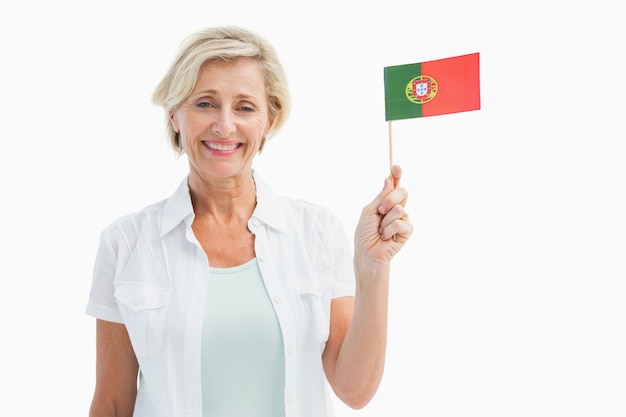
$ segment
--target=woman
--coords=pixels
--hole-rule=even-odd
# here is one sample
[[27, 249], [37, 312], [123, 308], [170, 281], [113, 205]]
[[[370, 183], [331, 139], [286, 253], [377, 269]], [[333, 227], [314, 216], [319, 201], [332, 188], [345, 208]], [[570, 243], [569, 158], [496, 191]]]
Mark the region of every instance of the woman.
[[413, 232], [404, 209], [408, 192], [397, 186], [402, 170], [395, 165], [381, 192], [363, 210], [355, 234], [354, 258], [339, 220], [326, 209], [275, 195], [252, 168], [253, 157], [262, 150], [267, 138], [281, 127], [289, 111], [289, 97], [285, 75], [272, 46], [251, 32], [232, 27], [206, 29], [189, 37], [155, 92], [154, 101], [165, 108], [172, 147], [189, 158], [189, 173], [171, 197], [118, 220], [102, 232], [87, 313], [97, 318], [96, 386], [90, 416], [302, 416], [321, 417], [333, 414], [326, 383], [349, 407], [362, 408], [373, 398], [382, 377], [385, 359], [390, 261]]

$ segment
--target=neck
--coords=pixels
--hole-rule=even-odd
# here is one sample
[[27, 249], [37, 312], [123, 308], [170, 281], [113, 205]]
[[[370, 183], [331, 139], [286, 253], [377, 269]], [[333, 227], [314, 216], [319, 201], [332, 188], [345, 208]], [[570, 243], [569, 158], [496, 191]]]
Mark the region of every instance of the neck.
[[247, 221], [252, 214], [256, 205], [256, 188], [254, 180], [251, 173], [246, 176], [219, 179], [212, 181], [207, 181], [194, 176], [190, 176], [188, 181], [192, 203], [196, 217], [203, 217], [208, 216], [213, 218], [218, 221], [227, 223], [233, 220], [242, 220]]

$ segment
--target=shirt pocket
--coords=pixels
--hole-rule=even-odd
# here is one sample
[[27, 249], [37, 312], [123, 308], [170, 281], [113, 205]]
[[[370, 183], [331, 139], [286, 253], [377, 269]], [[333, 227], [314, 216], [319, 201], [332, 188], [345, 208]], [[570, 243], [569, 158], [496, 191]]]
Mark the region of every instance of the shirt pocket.
[[163, 344], [166, 314], [172, 292], [171, 288], [164, 288], [141, 282], [120, 282], [117, 287], [114, 294], [120, 308], [120, 312], [126, 326], [135, 354], [140, 357], [150, 357], [160, 354]]
[[326, 297], [325, 284], [328, 281], [330, 274], [313, 273], [296, 280], [297, 284], [297, 288], [303, 312], [303, 317], [305, 328], [305, 333], [315, 342], [325, 344], [328, 339], [330, 328], [330, 300]]

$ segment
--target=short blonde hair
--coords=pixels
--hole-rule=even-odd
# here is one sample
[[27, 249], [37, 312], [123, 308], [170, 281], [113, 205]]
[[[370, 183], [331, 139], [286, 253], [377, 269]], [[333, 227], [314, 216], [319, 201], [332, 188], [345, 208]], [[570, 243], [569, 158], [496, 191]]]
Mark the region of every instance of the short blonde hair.
[[188, 36], [181, 44], [177, 55], [165, 76], [154, 91], [152, 98], [153, 103], [164, 108], [167, 120], [167, 135], [174, 150], [179, 154], [183, 153], [179, 134], [174, 130], [169, 115], [190, 95], [194, 88], [202, 68], [206, 63], [217, 60], [229, 62], [245, 57], [254, 59], [258, 62], [264, 76], [268, 98], [270, 114], [274, 119], [271, 129], [267, 136], [262, 139], [260, 150], [262, 150], [266, 140], [277, 132], [283, 125], [290, 111], [291, 103], [286, 75], [283, 67], [273, 46], [267, 41], [258, 35], [242, 28], [228, 26], [204, 29]]

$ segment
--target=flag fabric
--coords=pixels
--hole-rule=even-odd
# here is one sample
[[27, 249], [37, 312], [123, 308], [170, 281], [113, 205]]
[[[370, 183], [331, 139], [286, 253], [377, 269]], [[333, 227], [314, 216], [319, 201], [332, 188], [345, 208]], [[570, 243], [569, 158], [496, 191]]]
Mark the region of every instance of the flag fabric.
[[480, 109], [479, 53], [474, 53], [453, 57], [419, 63], [385, 67], [384, 72], [385, 104], [386, 121], [422, 117], [476, 110]]

